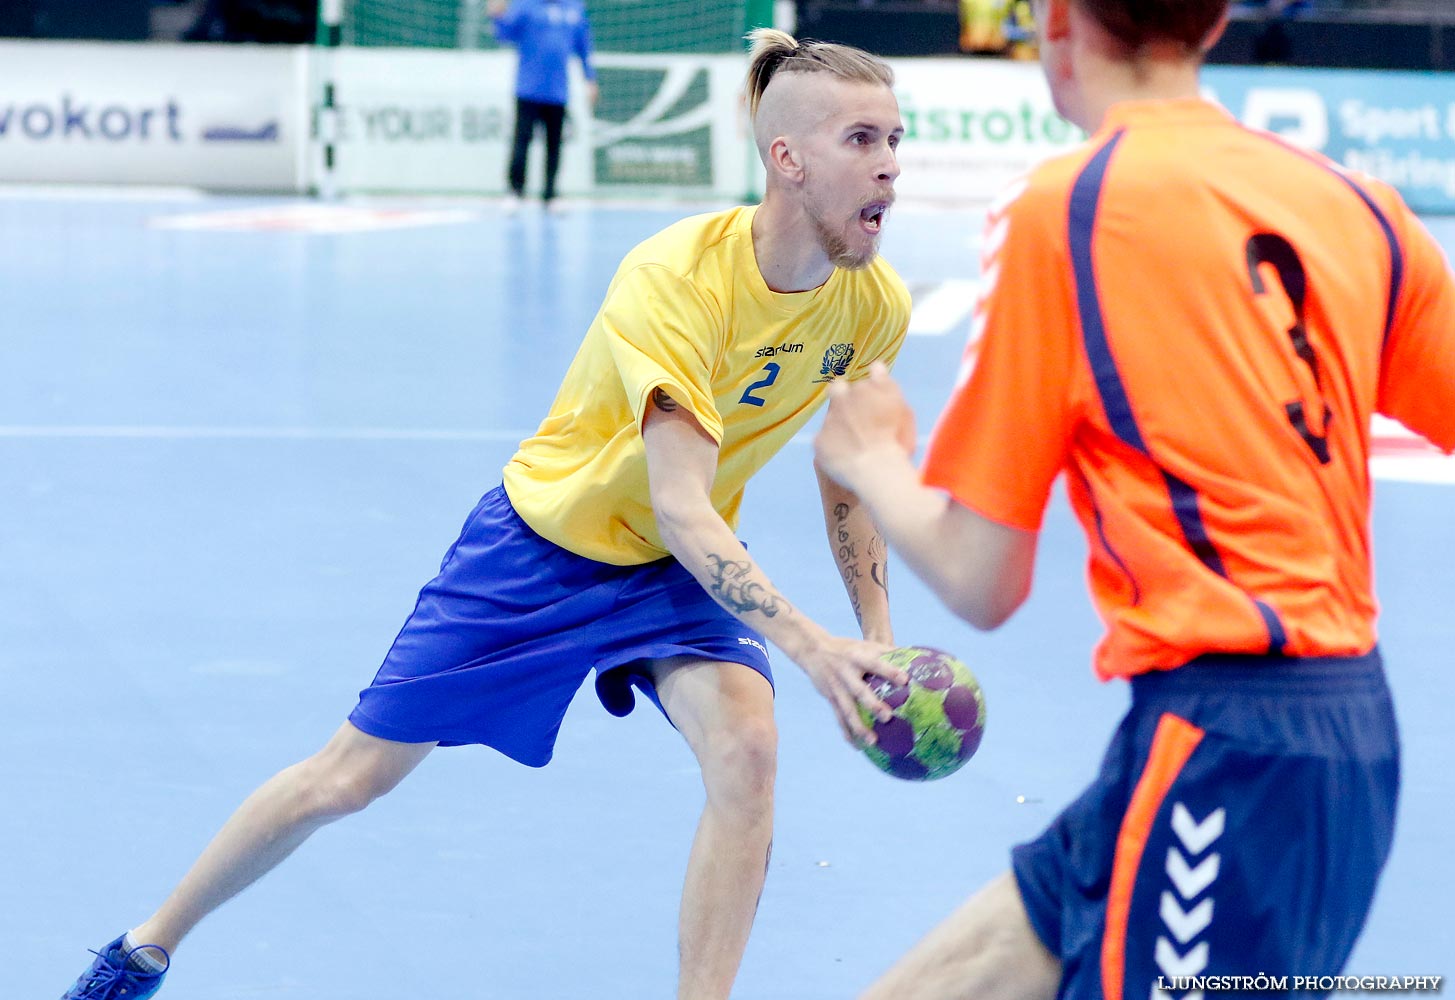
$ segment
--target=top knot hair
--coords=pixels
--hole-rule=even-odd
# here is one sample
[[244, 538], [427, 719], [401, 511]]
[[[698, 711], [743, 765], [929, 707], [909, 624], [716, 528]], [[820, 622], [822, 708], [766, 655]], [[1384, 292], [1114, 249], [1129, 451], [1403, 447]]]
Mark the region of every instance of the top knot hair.
[[894, 80], [892, 69], [881, 59], [860, 49], [845, 45], [808, 40], [799, 40], [780, 30], [769, 28], [757, 28], [746, 36], [751, 44], [747, 83], [750, 114], [756, 114], [763, 95], [772, 79], [779, 74], [825, 72], [847, 81], [877, 84], [892, 88]]

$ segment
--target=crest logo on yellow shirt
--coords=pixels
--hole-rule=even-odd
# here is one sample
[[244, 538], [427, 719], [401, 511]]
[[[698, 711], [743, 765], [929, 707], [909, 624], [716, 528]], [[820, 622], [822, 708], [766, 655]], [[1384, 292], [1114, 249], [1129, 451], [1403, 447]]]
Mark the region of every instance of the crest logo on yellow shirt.
[[824, 353], [821, 368], [821, 378], [815, 379], [815, 383], [830, 381], [846, 374], [855, 354], [855, 348], [853, 343], [841, 343], [830, 346]]

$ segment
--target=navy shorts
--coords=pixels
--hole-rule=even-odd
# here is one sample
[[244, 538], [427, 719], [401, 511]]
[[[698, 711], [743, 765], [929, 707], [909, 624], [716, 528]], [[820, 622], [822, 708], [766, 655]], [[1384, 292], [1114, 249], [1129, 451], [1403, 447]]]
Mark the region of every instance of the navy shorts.
[[1013, 850], [1013, 870], [1033, 928], [1064, 968], [1058, 996], [1080, 1000], [1177, 1000], [1186, 990], [1152, 993], [1177, 978], [1220, 975], [1323, 976], [1340, 972], [1364, 923], [1392, 841], [1399, 782], [1399, 743], [1394, 714], [1377, 650], [1363, 657], [1302, 659], [1244, 656], [1206, 656], [1175, 670], [1133, 678], [1131, 707], [1115, 735], [1097, 779], [1038, 839]]
[[485, 744], [531, 767], [549, 763], [564, 712], [589, 672], [596, 670], [596, 693], [609, 712], [626, 716], [634, 706], [633, 684], [661, 707], [642, 661], [683, 655], [750, 666], [772, 682], [765, 639], [719, 606], [681, 565], [671, 558], [637, 566], [615, 566], [587, 559], [543, 539], [518, 516], [501, 486], [484, 495], [443, 560], [439, 575], [426, 585], [373, 682], [362, 694], [349, 720], [364, 733], [399, 742], [438, 742], [444, 746]]

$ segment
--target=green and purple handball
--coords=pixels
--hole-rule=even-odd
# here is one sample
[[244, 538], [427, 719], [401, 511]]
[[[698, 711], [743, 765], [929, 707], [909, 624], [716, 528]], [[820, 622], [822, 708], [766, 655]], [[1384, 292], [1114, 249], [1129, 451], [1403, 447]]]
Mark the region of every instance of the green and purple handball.
[[950, 654], [928, 647], [900, 647], [883, 655], [885, 660], [905, 670], [911, 678], [906, 686], [882, 679], [873, 680], [874, 693], [892, 708], [894, 715], [886, 722], [877, 721], [869, 711], [860, 707], [861, 718], [874, 732], [878, 743], [863, 750], [870, 761], [886, 773], [902, 779], [918, 781], [934, 780], [950, 775], [966, 763], [980, 746], [986, 720], [986, 704], [980, 685], [968, 667]]

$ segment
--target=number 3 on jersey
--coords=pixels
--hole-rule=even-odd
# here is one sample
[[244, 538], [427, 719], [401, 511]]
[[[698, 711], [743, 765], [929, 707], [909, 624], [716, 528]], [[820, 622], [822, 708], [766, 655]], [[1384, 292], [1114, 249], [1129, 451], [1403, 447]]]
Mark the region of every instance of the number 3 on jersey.
[[[1277, 271], [1285, 293], [1294, 309], [1295, 323], [1287, 331], [1295, 354], [1309, 370], [1316, 392], [1322, 392], [1318, 359], [1307, 333], [1306, 320], [1307, 274], [1296, 249], [1284, 238], [1276, 234], [1260, 233], [1250, 238], [1246, 246], [1247, 267], [1255, 295], [1267, 294], [1268, 290], [1258, 267], [1263, 264], [1271, 264]], [[1303, 401], [1295, 400], [1284, 405], [1287, 418], [1322, 465], [1331, 461], [1327, 437], [1332, 412], [1321, 396], [1316, 401], [1321, 413], [1322, 436], [1310, 429]]]
[[755, 395], [755, 391], [768, 388], [774, 383], [780, 373], [780, 365], [775, 362], [770, 362], [763, 365], [764, 376], [747, 387], [738, 402], [760, 407], [765, 405], [765, 400]]

